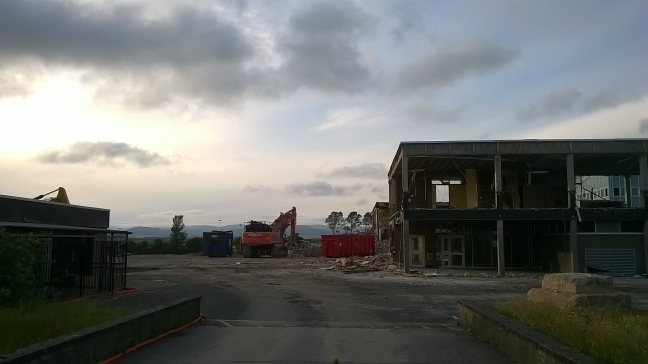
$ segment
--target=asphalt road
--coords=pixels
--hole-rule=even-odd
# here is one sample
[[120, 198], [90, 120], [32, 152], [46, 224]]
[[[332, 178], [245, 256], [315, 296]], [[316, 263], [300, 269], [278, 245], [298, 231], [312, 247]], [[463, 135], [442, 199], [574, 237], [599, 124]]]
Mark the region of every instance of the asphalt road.
[[[130, 274], [128, 284], [140, 287], [143, 291], [108, 303], [140, 308], [153, 306], [179, 297], [197, 294], [202, 296], [201, 311], [208, 318], [187, 329], [151, 344], [123, 358], [120, 363], [332, 363], [336, 358], [342, 363], [513, 363], [511, 359], [473, 336], [457, 324], [457, 298], [478, 298], [491, 295], [493, 291], [485, 291], [479, 281], [466, 285], [438, 280], [413, 284], [407, 278], [397, 279], [358, 274], [351, 277], [338, 273], [300, 269], [290, 264], [236, 264], [235, 259], [222, 260], [215, 266], [200, 266], [207, 258], [195, 257], [195, 263], [165, 263], [151, 271], [144, 267]], [[526, 281], [517, 285], [504, 285], [498, 294], [520, 295], [537, 282]]]

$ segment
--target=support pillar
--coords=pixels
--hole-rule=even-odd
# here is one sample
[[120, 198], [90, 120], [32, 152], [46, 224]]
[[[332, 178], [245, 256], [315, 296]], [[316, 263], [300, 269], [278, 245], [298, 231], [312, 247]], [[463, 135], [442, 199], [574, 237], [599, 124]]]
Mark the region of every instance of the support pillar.
[[632, 207], [631, 204], [632, 201], [631, 196], [631, 184], [630, 177], [631, 176], [628, 175], [624, 176], [625, 186], [625, 194], [626, 206], [624, 206], [628, 208]]
[[502, 183], [501, 156], [499, 154], [495, 156], [494, 165], [495, 189], [495, 201], [497, 213], [497, 253], [498, 275], [502, 276], [505, 275], [504, 239], [503, 222], [501, 217], [502, 203], [502, 192], [503, 188]]
[[644, 255], [645, 259], [646, 271], [645, 273], [648, 273], [648, 155], [642, 155], [639, 160], [640, 174], [640, 186], [642, 199], [641, 202], [645, 212], [644, 223]]
[[567, 175], [568, 205], [570, 213], [570, 230], [569, 235], [572, 272], [579, 272], [579, 257], [578, 242], [576, 212], [576, 193], [574, 163], [574, 157], [571, 153], [566, 155]]
[[411, 261], [409, 252], [410, 248], [409, 227], [409, 222], [406, 218], [405, 212], [409, 207], [409, 175], [408, 158], [403, 147], [401, 166], [402, 170], [402, 199], [401, 203], [402, 231], [403, 257], [404, 267], [404, 273], [410, 273], [410, 265]]

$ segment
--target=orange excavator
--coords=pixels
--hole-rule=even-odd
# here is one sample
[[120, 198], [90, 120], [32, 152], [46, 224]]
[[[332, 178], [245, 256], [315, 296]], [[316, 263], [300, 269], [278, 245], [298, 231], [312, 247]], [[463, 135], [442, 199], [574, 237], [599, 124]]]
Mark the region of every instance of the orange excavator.
[[[254, 257], [259, 257], [262, 255], [269, 255], [273, 257], [286, 257], [288, 254], [288, 249], [294, 247], [295, 241], [296, 217], [297, 215], [295, 206], [286, 213], [281, 213], [279, 217], [270, 225], [262, 222], [255, 221], [251, 221], [245, 224], [244, 230], [241, 241], [243, 257], [247, 258]], [[286, 244], [285, 234], [288, 227], [290, 227], [290, 236]]]

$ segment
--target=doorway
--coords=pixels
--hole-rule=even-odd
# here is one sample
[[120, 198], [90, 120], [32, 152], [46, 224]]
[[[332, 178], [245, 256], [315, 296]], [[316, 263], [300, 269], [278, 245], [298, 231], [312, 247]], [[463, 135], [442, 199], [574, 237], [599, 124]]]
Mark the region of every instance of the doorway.
[[459, 235], [440, 235], [442, 255], [441, 260], [442, 267], [465, 267], [465, 244], [464, 237]]
[[412, 267], [425, 267], [425, 241], [424, 236], [420, 235], [410, 235], [410, 260], [411, 258], [410, 265]]

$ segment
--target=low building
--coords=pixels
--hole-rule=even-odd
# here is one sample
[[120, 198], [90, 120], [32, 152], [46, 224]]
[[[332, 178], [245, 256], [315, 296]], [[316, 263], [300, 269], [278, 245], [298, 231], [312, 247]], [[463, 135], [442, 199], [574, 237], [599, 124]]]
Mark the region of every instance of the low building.
[[[400, 144], [389, 170], [389, 213], [393, 234], [391, 249], [395, 259], [408, 271], [413, 267], [496, 267], [500, 275], [510, 268], [539, 269], [552, 272], [598, 272], [629, 275], [646, 272], [648, 253], [648, 230], [646, 209], [648, 196], [648, 139], [615, 139], [611, 140], [516, 140], [504, 141], [404, 142]], [[577, 193], [577, 182], [592, 176], [628, 176], [628, 181], [637, 180], [641, 203], [628, 206], [605, 197], [595, 200]]]
[[93, 294], [110, 293], [117, 289], [126, 287], [127, 243], [129, 232], [109, 229], [110, 211], [106, 209], [87, 207], [58, 202], [37, 200], [4, 195], [0, 195], [0, 227], [12, 234], [26, 235], [31, 234], [40, 238], [44, 243], [40, 266], [40, 274], [49, 295], [58, 299], [69, 299]]

